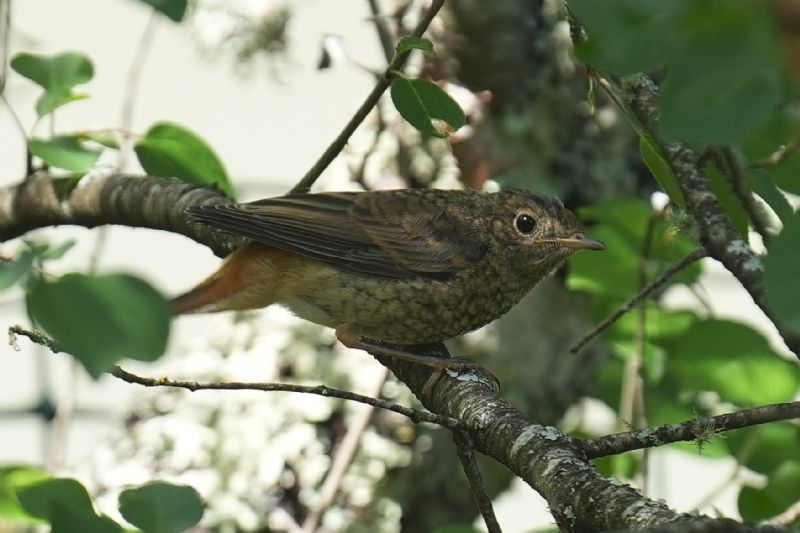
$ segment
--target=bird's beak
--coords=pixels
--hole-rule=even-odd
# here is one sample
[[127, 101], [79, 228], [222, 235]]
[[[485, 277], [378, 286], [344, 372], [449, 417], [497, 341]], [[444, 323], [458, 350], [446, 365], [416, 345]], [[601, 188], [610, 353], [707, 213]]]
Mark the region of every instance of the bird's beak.
[[559, 237], [552, 240], [564, 247], [578, 250], [582, 249], [595, 250], [606, 250], [606, 245], [602, 242], [592, 238], [582, 233], [578, 233], [570, 237]]

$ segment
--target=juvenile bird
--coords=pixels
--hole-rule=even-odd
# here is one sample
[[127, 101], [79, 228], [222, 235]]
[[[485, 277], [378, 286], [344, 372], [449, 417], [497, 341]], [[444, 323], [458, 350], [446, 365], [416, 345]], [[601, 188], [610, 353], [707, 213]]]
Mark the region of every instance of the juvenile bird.
[[[524, 191], [508, 191], [496, 193], [429, 189], [295, 194], [248, 203], [192, 206], [187, 210], [192, 219], [251, 240], [228, 257], [217, 272], [173, 302], [176, 314], [259, 308], [278, 302], [306, 320], [336, 329], [338, 339], [348, 346], [372, 350], [377, 342], [407, 346], [442, 341], [481, 327], [505, 313], [543, 278], [560, 267], [570, 254], [580, 249], [603, 250], [604, 244], [587, 236], [577, 219], [560, 201]], [[401, 350], [381, 349], [382, 354], [445, 367]]]

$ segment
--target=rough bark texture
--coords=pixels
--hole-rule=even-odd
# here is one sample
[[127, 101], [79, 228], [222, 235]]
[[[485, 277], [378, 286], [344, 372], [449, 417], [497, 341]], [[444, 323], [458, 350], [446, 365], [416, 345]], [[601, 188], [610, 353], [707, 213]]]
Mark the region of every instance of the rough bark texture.
[[176, 179], [146, 178], [114, 173], [104, 175], [88, 176], [76, 183], [72, 178], [59, 178], [44, 174], [35, 175], [14, 187], [0, 190], [0, 243], [19, 236], [34, 229], [59, 225], [78, 225], [90, 228], [106, 224], [116, 224], [164, 230], [183, 235], [207, 246], [219, 256], [226, 255], [243, 243], [243, 239], [213, 231], [207, 226], [190, 223], [183, 211], [187, 206], [203, 203], [222, 203], [232, 201], [211, 189], [191, 185]]

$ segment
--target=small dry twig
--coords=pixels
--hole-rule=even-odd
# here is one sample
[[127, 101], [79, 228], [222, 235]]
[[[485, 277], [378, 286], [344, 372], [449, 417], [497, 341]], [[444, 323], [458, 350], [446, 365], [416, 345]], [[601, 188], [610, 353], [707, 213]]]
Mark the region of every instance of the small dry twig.
[[692, 252], [682, 259], [670, 266], [660, 275], [630, 299], [597, 325], [580, 339], [570, 348], [570, 352], [576, 353], [592, 340], [615, 322], [623, 315], [631, 310], [637, 304], [656, 290], [664, 285], [670, 278], [696, 261], [708, 256], [708, 252], [703, 249], [699, 249]]
[[698, 418], [678, 423], [645, 428], [634, 431], [618, 433], [581, 441], [579, 445], [590, 459], [617, 454], [633, 450], [659, 446], [674, 442], [707, 439], [709, 435], [770, 422], [800, 418], [800, 400], [795, 402], [772, 404], [716, 416]]
[[[302, 193], [307, 192], [322, 173], [344, 148], [352, 134], [373, 109], [385, 91], [391, 84], [395, 76], [394, 72], [402, 69], [409, 55], [409, 50], [395, 55], [373, 89], [342, 130], [307, 173], [292, 189], [289, 193]], [[435, 16], [444, 4], [444, 0], [433, 0], [431, 6], [424, 14], [415, 28], [408, 36], [414, 37], [421, 37], [428, 27]]]
[[485, 489], [480, 471], [474, 454], [474, 450], [468, 434], [458, 431], [453, 431], [453, 438], [456, 445], [457, 453], [469, 483], [472, 492], [473, 498], [480, 511], [489, 533], [503, 533], [495, 514], [491, 499]]

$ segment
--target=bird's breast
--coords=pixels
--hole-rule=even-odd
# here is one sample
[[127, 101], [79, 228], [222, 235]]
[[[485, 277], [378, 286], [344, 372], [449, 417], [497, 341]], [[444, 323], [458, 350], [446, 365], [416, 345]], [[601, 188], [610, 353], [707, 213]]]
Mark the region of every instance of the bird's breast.
[[417, 276], [405, 279], [389, 279], [340, 271], [319, 263], [309, 263], [291, 273], [282, 285], [294, 287], [291, 292], [278, 300], [299, 316], [316, 323], [331, 327], [347, 324], [352, 332], [359, 336], [396, 344], [417, 344], [442, 341], [479, 328], [503, 314], [529, 291], [529, 286], [504, 278], [487, 264], [478, 264], [444, 281]]

